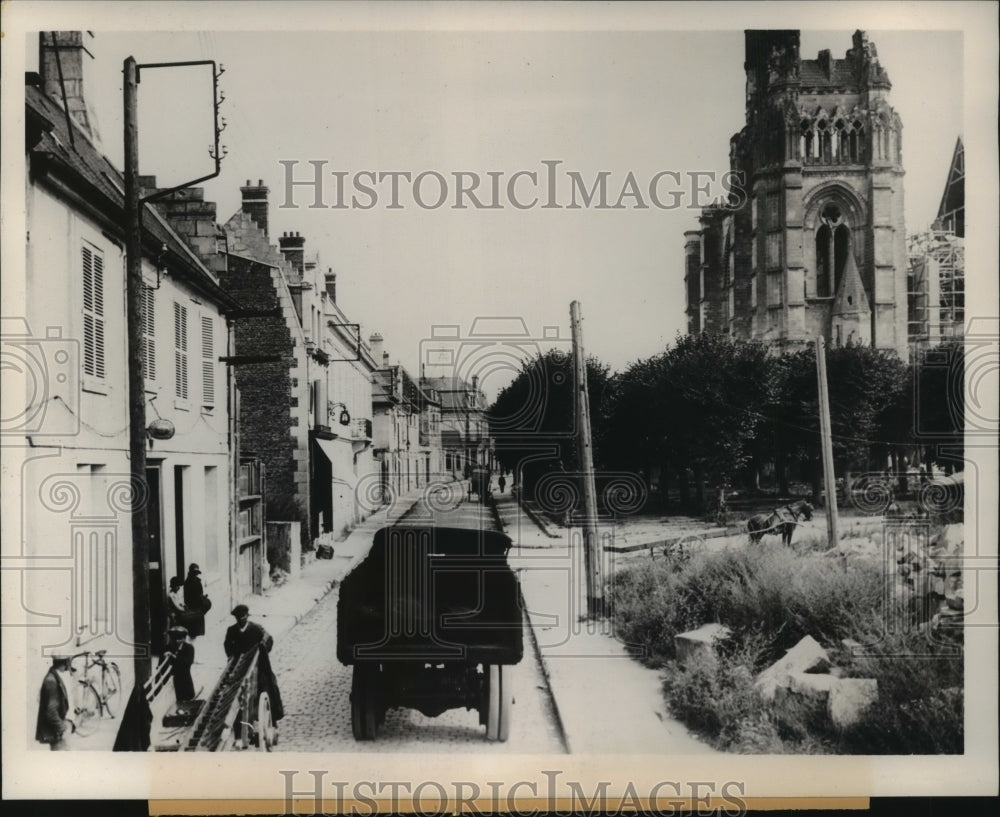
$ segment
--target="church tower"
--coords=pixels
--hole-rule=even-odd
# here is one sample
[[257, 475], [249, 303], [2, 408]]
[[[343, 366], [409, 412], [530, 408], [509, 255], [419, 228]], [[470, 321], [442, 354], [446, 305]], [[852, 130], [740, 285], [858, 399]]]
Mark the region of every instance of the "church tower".
[[719, 224], [726, 252], [718, 272], [724, 324], [733, 335], [763, 340], [781, 351], [799, 349], [821, 334], [830, 344], [863, 343], [907, 355], [907, 260], [903, 209], [902, 124], [888, 100], [891, 83], [864, 31], [857, 31], [844, 59], [834, 59], [826, 49], [814, 60], [801, 59], [798, 30], [766, 30], [745, 33], [746, 126], [731, 139], [731, 168], [743, 172], [749, 201]]

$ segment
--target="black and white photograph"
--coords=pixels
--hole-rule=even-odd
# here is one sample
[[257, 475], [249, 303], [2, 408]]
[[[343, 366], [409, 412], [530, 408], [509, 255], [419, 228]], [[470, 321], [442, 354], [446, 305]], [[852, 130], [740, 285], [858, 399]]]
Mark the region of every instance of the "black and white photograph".
[[3, 7], [2, 581], [4, 797], [270, 800], [284, 813], [538, 809], [672, 811], [704, 806], [736, 813], [763, 799], [997, 793], [997, 449], [1000, 337], [998, 292], [997, 5], [985, 3], [353, 3], [21, 2]]

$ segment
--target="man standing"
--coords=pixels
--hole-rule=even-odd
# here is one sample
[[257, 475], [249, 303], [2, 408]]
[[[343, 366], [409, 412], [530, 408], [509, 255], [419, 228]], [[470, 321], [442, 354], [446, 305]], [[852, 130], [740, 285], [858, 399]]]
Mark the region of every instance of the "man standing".
[[69, 695], [62, 674], [69, 671], [71, 658], [64, 655], [52, 655], [52, 664], [45, 676], [41, 685], [38, 715], [36, 729], [36, 741], [49, 744], [52, 751], [69, 749], [65, 736], [71, 732], [75, 732], [75, 722], [67, 717], [69, 712]]
[[249, 621], [249, 611], [247, 605], [239, 604], [231, 612], [237, 622], [227, 629], [224, 644], [226, 656], [230, 658], [263, 647], [258, 657], [258, 689], [270, 693], [272, 717], [275, 722], [283, 718], [283, 708], [278, 687], [268, 656], [273, 646], [273, 639], [261, 625]]
[[168, 632], [169, 641], [168, 646], [168, 654], [173, 656], [173, 670], [172, 674], [176, 700], [181, 703], [195, 699], [195, 691], [191, 671], [195, 655], [194, 648], [188, 639], [188, 631], [184, 626], [174, 625]]

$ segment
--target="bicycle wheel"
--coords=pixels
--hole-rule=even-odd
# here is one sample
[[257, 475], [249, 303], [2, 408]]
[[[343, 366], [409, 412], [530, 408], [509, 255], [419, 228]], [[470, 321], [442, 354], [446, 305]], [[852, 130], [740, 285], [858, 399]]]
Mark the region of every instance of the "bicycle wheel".
[[88, 737], [96, 731], [101, 710], [101, 703], [98, 693], [90, 683], [81, 681], [81, 687], [78, 691], [78, 699], [75, 714], [76, 733], [83, 737]]
[[121, 673], [116, 663], [110, 662], [104, 668], [102, 672], [102, 687], [103, 699], [105, 707], [109, 716], [113, 718], [118, 714], [118, 709], [122, 686]]

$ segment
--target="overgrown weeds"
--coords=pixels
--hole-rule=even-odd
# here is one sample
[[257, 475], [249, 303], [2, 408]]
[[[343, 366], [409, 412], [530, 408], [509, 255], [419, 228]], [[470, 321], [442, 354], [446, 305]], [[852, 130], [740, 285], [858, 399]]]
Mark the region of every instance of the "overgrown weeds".
[[[664, 689], [671, 711], [690, 727], [709, 738], [718, 749], [748, 753], [804, 753], [827, 752], [862, 754], [962, 753], [963, 749], [963, 662], [960, 632], [948, 638], [929, 637], [927, 626], [915, 627], [886, 591], [887, 575], [879, 559], [830, 559], [815, 552], [795, 553], [779, 544], [758, 546], [634, 564], [614, 575], [609, 594], [616, 630], [625, 642], [640, 648], [648, 665], [664, 668]], [[808, 634], [825, 646], [843, 675], [877, 680], [879, 697], [868, 718], [841, 731], [812, 711], [775, 713], [754, 689], [755, 676]], [[734, 633], [712, 656], [677, 664], [673, 636], [711, 622], [723, 623]], [[846, 638], [865, 646], [852, 650], [841, 645]]]

